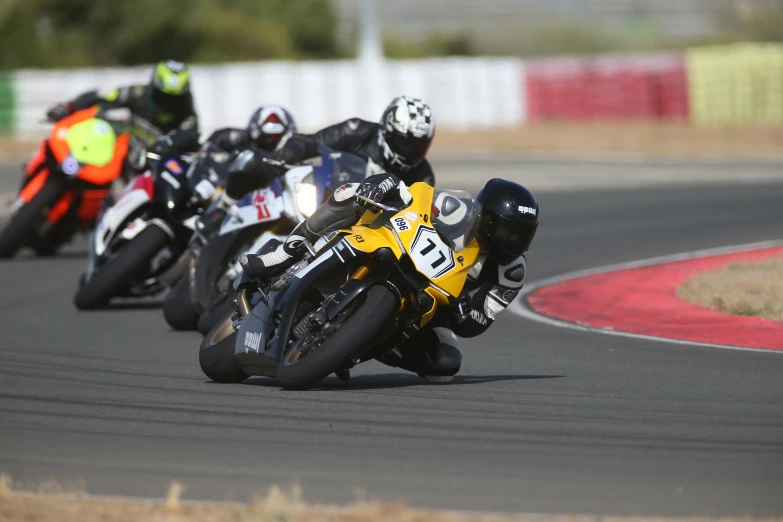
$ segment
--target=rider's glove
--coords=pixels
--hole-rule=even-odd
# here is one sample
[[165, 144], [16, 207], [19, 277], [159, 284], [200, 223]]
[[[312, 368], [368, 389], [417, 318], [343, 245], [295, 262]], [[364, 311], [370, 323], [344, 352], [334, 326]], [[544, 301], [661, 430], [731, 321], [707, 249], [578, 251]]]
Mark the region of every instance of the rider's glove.
[[60, 103], [49, 109], [46, 114], [49, 121], [57, 122], [69, 116], [73, 113], [74, 108], [73, 103], [69, 102]]
[[167, 134], [158, 137], [154, 143], [150, 147], [149, 152], [156, 154], [162, 157], [167, 156], [174, 147], [174, 142], [172, 138], [169, 134]]
[[384, 201], [393, 195], [393, 191], [397, 187], [399, 182], [397, 178], [389, 174], [377, 174], [366, 178], [356, 191], [358, 203], [363, 206], [367, 204], [362, 198], [375, 202], [380, 202]]
[[159, 136], [151, 146], [149, 151], [161, 157], [168, 156], [174, 148], [174, 141], [169, 134], [164, 134], [163, 136]]
[[472, 302], [471, 303], [472, 297], [468, 294], [464, 294], [459, 300], [456, 306], [454, 313], [459, 323], [461, 323], [470, 316], [470, 314], [473, 309]]

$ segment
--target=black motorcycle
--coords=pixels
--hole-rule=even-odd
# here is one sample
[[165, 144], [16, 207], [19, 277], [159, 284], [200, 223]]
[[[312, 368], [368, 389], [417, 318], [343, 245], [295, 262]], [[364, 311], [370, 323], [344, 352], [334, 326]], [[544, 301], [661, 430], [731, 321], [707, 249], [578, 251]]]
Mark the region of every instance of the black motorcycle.
[[196, 218], [208, 207], [217, 186], [224, 184], [226, 153], [208, 142], [198, 153], [172, 156], [164, 159], [148, 152], [147, 157], [153, 162], [150, 171], [135, 177], [112, 206], [103, 213], [91, 238], [91, 246], [88, 266], [74, 299], [75, 306], [83, 311], [107, 304], [112, 297], [142, 297], [156, 294], [178, 277], [183, 268], [178, 261], [186, 250], [195, 229]]

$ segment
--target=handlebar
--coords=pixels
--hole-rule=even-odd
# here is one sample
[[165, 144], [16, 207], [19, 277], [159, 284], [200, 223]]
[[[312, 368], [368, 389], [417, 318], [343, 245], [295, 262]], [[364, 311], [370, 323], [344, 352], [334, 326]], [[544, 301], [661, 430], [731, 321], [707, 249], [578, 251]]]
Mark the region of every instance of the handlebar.
[[[145, 156], [149, 159], [156, 161], [162, 159], [162, 155], [152, 152], [146, 151]], [[199, 153], [182, 153], [177, 156], [187, 158], [197, 158]]]
[[385, 211], [398, 213], [400, 209], [378, 202], [372, 201], [374, 200], [369, 199], [355, 193], [354, 197], [369, 204], [378, 208]]
[[261, 160], [270, 165], [288, 170], [295, 168], [296, 166], [288, 164], [283, 161], [279, 160], [275, 160], [266, 157]]

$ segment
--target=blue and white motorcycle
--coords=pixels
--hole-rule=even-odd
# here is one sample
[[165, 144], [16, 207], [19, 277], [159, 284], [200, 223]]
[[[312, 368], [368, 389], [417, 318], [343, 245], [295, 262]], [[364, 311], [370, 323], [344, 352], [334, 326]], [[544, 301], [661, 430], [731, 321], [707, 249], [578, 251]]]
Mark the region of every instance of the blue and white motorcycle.
[[176, 330], [198, 330], [204, 333], [210, 329], [214, 321], [222, 319], [229, 302], [228, 295], [233, 292], [232, 283], [241, 270], [238, 260], [242, 254], [256, 251], [273, 237], [283, 240], [297, 224], [311, 215], [319, 205], [327, 200], [335, 189], [343, 184], [362, 181], [370, 173], [368, 163], [354, 155], [320, 146], [318, 156], [300, 166], [287, 166], [287, 172], [269, 186], [247, 194], [230, 209], [217, 235], [205, 244], [196, 236], [191, 243], [189, 267], [184, 275], [168, 294], [163, 306], [164, 316], [168, 324]]

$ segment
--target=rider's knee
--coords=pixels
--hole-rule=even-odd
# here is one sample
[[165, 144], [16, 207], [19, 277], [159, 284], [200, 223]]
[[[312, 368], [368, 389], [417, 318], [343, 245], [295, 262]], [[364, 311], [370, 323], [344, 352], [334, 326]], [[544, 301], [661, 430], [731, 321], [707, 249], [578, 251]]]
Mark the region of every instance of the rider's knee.
[[457, 374], [461, 368], [462, 356], [461, 352], [457, 347], [447, 344], [440, 343], [434, 349], [429, 359], [430, 367], [425, 373], [429, 375], [444, 376], [452, 376]]

